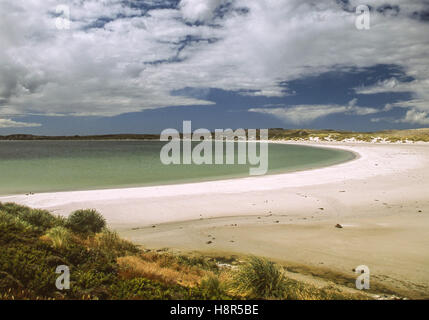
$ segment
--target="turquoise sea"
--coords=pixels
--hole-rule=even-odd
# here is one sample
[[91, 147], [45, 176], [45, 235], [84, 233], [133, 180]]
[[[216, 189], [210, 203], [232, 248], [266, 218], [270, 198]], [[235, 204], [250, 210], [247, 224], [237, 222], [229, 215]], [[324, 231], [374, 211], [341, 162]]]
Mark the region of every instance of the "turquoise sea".
[[[156, 185], [223, 179], [249, 176], [249, 170], [250, 164], [240, 165], [164, 165], [160, 160], [160, 150], [167, 142], [153, 141], [0, 141], [0, 195], [21, 193], [96, 189]], [[327, 166], [347, 161], [355, 158], [352, 153], [340, 150], [281, 144], [269, 144], [269, 167], [268, 174], [295, 171]], [[235, 151], [237, 157], [237, 145]]]

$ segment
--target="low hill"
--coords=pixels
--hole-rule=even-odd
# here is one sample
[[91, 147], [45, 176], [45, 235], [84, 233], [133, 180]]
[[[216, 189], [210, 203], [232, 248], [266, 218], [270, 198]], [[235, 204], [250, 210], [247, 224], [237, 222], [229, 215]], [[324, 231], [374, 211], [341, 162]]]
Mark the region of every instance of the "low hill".
[[[273, 128], [269, 130], [269, 139], [276, 140], [320, 140], [333, 141], [354, 140], [368, 142], [416, 142], [420, 141], [425, 142], [429, 142], [429, 128], [414, 129], [406, 130], [395, 130], [371, 132], [360, 132], [346, 131], [305, 129], [289, 129]], [[82, 136], [78, 135], [70, 136], [46, 136], [19, 134], [0, 136], [0, 140], [90, 140], [159, 140], [160, 136], [155, 134], [124, 134], [94, 135]]]

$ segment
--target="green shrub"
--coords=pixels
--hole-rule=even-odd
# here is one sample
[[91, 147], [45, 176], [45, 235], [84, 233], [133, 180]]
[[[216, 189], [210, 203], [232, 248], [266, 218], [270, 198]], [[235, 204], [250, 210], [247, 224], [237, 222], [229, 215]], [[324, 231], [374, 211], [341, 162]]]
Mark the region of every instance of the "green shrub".
[[255, 257], [251, 257], [247, 263], [239, 267], [239, 269], [235, 272], [232, 284], [236, 292], [252, 299], [258, 299], [281, 298], [285, 297], [286, 281], [282, 270], [274, 263], [263, 258]]
[[155, 281], [142, 278], [135, 278], [128, 280], [123, 280], [114, 284], [109, 288], [112, 293], [112, 299], [134, 299], [157, 300], [176, 299], [174, 300], [190, 299], [193, 293], [188, 289], [178, 285], [165, 285]]
[[73, 231], [77, 233], [84, 234], [91, 234], [101, 232], [106, 225], [106, 222], [102, 215], [95, 210], [91, 209], [84, 210], [79, 210], [75, 211], [71, 214], [67, 220], [67, 226]]
[[117, 279], [115, 274], [104, 273], [94, 269], [95, 270], [77, 270], [73, 274], [71, 286], [79, 289], [80, 291], [85, 290], [97, 289], [105, 285], [109, 285]]
[[21, 206], [15, 203], [0, 203], [0, 210], [6, 212], [7, 214], [17, 216], [22, 215], [28, 213], [31, 209], [31, 208], [23, 206]]
[[22, 215], [21, 218], [25, 221], [26, 221], [38, 229], [42, 231], [45, 231], [62, 223], [61, 218], [58, 218], [52, 215], [47, 211], [44, 210], [32, 209], [26, 215]]
[[18, 205], [14, 203], [0, 203], [0, 211], [9, 216], [14, 218], [17, 223], [24, 225], [27, 229], [31, 227], [32, 229], [44, 232], [50, 228], [64, 224], [64, 218], [54, 216], [47, 211], [46, 210], [32, 209], [28, 207]]
[[29, 223], [22, 220], [18, 217], [17, 216], [13, 216], [3, 211], [0, 211], [0, 227], [3, 229], [10, 228], [14, 228], [22, 230], [28, 230], [32, 229], [32, 227]]
[[[6, 274], [20, 282], [24, 288], [32, 291], [41, 296], [47, 296], [55, 290], [55, 280], [57, 276], [54, 271], [56, 269], [46, 264], [46, 258], [49, 253], [46, 251], [36, 238], [31, 245], [25, 244], [11, 244], [7, 247], [2, 247], [2, 253], [0, 256], [0, 270]], [[10, 289], [19, 289], [19, 286], [14, 286]]]

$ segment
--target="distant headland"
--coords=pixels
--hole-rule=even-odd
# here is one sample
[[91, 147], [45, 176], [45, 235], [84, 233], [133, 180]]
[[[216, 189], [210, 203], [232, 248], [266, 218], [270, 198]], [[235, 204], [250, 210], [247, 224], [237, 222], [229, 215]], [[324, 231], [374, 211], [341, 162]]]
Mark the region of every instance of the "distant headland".
[[[374, 142], [391, 142], [395, 143], [402, 142], [429, 142], [429, 128], [425, 128], [404, 130], [393, 130], [370, 132], [364, 132], [344, 131], [325, 129], [326, 130], [304, 129], [293, 129], [271, 128], [269, 131], [269, 139], [271, 140], [324, 141], [342, 141], [347, 142], [351, 141]], [[160, 134], [116, 134], [94, 135], [81, 135], [55, 136], [24, 134], [13, 134], [11, 135], [4, 135], [0, 136], [0, 141], [11, 140], [160, 140]]]

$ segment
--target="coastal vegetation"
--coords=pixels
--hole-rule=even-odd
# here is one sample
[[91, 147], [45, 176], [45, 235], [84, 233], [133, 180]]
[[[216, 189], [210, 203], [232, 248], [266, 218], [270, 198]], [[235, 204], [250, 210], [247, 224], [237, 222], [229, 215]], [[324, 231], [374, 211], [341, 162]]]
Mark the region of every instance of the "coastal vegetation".
[[[223, 258], [177, 255], [166, 252], [155, 252], [146, 250], [120, 238], [117, 234], [107, 228], [104, 218], [94, 210], [79, 210], [74, 212], [67, 218], [52, 215], [48, 211], [29, 208], [12, 203], [0, 203], [0, 299], [197, 299], [362, 299], [361, 295], [347, 294], [332, 288], [320, 288], [287, 278], [281, 266], [262, 258], [252, 257], [245, 261], [228, 261], [230, 264], [220, 263]], [[54, 272], [59, 265], [69, 266], [70, 272], [70, 290], [58, 290], [55, 285], [58, 274]]]
[[[429, 128], [402, 130], [391, 130], [371, 132], [361, 132], [334, 130], [294, 129], [272, 128], [269, 131], [269, 139], [274, 140], [305, 140], [336, 141], [353, 140], [365, 142], [389, 142], [393, 143], [410, 142], [429, 142]], [[0, 136], [0, 140], [159, 140], [161, 135], [153, 134], [122, 134], [100, 135], [94, 135], [82, 136], [78, 135], [70, 136], [43, 136], [23, 134], [13, 134], [15, 135]]]
[[429, 128], [421, 128], [423, 129], [400, 130], [396, 130], [372, 132], [334, 131], [336, 130], [320, 130], [306, 129], [296, 130], [274, 129], [270, 129], [269, 134], [269, 138], [273, 140], [295, 140], [297, 141], [302, 140], [307, 141], [307, 140], [330, 141], [356, 141], [380, 143], [381, 142], [399, 143], [408, 142], [429, 142]]

